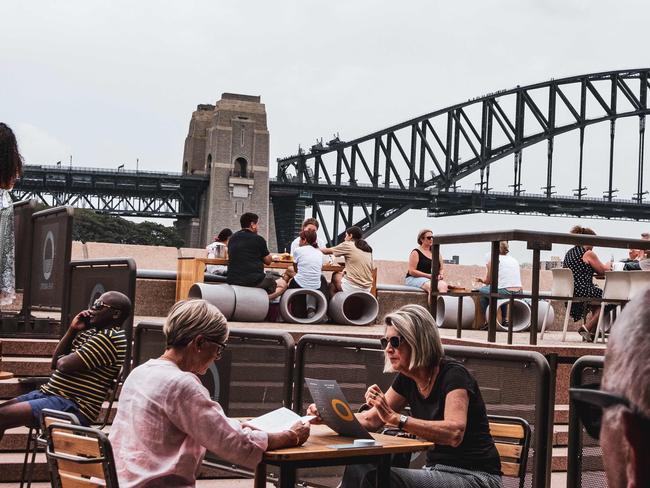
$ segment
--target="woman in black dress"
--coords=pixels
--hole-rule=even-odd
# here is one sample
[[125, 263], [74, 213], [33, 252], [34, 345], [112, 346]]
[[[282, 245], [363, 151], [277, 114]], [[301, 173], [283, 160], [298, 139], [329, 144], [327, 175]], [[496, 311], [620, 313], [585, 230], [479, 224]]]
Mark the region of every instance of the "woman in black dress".
[[[566, 254], [563, 261], [563, 267], [570, 269], [573, 273], [574, 283], [574, 297], [583, 297], [602, 298], [603, 290], [593, 283], [594, 274], [601, 275], [606, 271], [611, 270], [611, 263], [602, 263], [590, 245], [572, 247]], [[593, 341], [598, 320], [598, 306], [583, 302], [572, 303], [570, 314], [574, 321], [585, 319], [585, 325], [580, 327], [578, 331], [583, 338], [588, 341]], [[592, 229], [579, 226], [574, 226], [569, 233], [575, 234], [596, 235]], [[591, 317], [586, 321], [588, 311], [592, 312]]]
[[[392, 385], [385, 393], [376, 385], [369, 387], [365, 395], [366, 402], [371, 408], [356, 415], [360, 423], [369, 430], [374, 431], [384, 426], [395, 427], [435, 443], [435, 448], [427, 452], [427, 465], [424, 469], [391, 468], [390, 486], [397, 488], [441, 487], [462, 488], [498, 488], [502, 487], [500, 458], [490, 433], [485, 405], [475, 378], [461, 363], [445, 357], [435, 320], [423, 306], [407, 305], [385, 317], [385, 336], [381, 340], [385, 356], [385, 371], [398, 373]], [[342, 488], [375, 486], [375, 465], [349, 465], [343, 477]], [[409, 404], [413, 415], [408, 417], [399, 414]], [[319, 415], [313, 403], [306, 414]]]

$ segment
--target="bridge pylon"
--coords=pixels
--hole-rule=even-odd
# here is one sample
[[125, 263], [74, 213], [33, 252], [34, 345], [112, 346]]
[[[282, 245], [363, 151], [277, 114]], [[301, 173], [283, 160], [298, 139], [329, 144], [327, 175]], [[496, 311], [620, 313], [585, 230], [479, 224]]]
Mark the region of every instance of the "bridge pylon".
[[213, 236], [223, 228], [228, 227], [235, 231], [240, 229], [239, 218], [244, 212], [254, 212], [260, 216], [259, 232], [269, 243], [270, 248], [275, 248], [275, 231], [269, 201], [269, 136], [265, 106], [259, 96], [224, 93], [215, 105], [201, 103], [192, 115], [184, 149], [183, 164], [183, 173], [209, 177], [209, 186], [200, 203], [199, 219], [191, 218], [179, 219], [176, 225], [184, 235], [187, 247], [202, 247], [212, 241]]

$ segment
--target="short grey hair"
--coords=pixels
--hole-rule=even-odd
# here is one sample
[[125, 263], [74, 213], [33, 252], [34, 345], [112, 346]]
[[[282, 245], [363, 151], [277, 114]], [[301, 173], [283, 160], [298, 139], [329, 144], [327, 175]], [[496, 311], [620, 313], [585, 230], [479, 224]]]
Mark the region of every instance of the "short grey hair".
[[[444, 353], [436, 321], [427, 309], [420, 305], [408, 304], [385, 316], [384, 321], [385, 325], [394, 327], [403, 340], [411, 347], [411, 355], [409, 369], [420, 367], [433, 367], [439, 365]], [[390, 362], [386, 357], [384, 372], [393, 372]]]
[[629, 399], [632, 404], [646, 415], [650, 415], [650, 359], [650, 288], [647, 288], [631, 301], [626, 306], [612, 327], [605, 358], [605, 365], [602, 384], [604, 390], [620, 394]]
[[217, 307], [201, 299], [193, 299], [180, 301], [173, 305], [164, 323], [163, 330], [166, 337], [167, 347], [184, 347], [200, 334], [209, 340], [225, 343], [229, 333], [226, 319]]

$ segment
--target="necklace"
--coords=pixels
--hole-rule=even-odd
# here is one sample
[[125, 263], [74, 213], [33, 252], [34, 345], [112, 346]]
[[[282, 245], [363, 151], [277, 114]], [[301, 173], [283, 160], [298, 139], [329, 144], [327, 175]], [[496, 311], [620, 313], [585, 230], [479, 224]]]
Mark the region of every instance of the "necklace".
[[431, 383], [433, 377], [434, 371], [432, 371], [427, 382], [425, 386], [421, 388], [416, 381], [416, 386], [419, 392], [422, 394], [428, 389]]

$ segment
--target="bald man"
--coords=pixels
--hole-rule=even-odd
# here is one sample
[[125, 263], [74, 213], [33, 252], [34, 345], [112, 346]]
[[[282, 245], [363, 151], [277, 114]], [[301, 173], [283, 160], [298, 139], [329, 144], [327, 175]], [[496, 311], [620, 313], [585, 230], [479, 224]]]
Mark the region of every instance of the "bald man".
[[600, 402], [608, 404], [604, 407], [600, 435], [603, 458], [610, 488], [637, 487], [650, 487], [650, 287], [625, 307], [619, 318], [612, 327], [605, 359], [605, 366], [601, 388], [605, 400]]
[[0, 441], [6, 429], [21, 426], [39, 426], [41, 412], [45, 408], [67, 412], [75, 414], [83, 425], [88, 425], [94, 421], [99, 414], [103, 400], [125, 361], [127, 341], [122, 326], [132, 313], [132, 305], [130, 299], [123, 294], [115, 291], [110, 291], [101, 295], [88, 310], [82, 311], [73, 318], [65, 334], [57, 346], [52, 358], [52, 367], [54, 371], [48, 382], [39, 389], [6, 402], [0, 406]]

